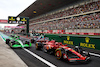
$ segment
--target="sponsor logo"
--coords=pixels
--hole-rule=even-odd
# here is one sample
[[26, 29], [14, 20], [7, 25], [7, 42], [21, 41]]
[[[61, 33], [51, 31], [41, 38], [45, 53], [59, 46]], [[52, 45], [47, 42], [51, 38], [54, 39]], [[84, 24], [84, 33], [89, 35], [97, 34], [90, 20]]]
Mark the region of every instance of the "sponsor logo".
[[91, 48], [95, 49], [95, 44], [91, 44], [89, 43], [90, 39], [91, 38], [86, 37], [85, 40], [86, 43], [80, 43], [80, 46], [84, 47]]
[[12, 17], [10, 18], [9, 19], [9, 20], [14, 21], [16, 20]]
[[20, 20], [22, 21], [28, 21], [24, 18], [22, 19]]
[[73, 41], [70, 41], [70, 37], [68, 36], [67, 35], [67, 40], [64, 40], [64, 43], [71, 45], [73, 45]]
[[89, 43], [89, 39], [90, 40], [87, 36], [85, 39], [86, 43]]
[[67, 38], [68, 42], [70, 38], [68, 35]]

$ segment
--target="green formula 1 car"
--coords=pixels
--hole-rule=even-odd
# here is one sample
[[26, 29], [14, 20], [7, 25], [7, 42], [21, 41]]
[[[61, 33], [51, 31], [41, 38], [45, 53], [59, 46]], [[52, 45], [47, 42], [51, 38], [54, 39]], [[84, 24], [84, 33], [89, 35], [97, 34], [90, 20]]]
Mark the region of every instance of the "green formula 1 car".
[[19, 36], [15, 35], [10, 35], [8, 40], [7, 38], [6, 40], [6, 44], [7, 44], [12, 48], [23, 47], [21, 48], [26, 47], [31, 47], [32, 46], [30, 41], [22, 41]]

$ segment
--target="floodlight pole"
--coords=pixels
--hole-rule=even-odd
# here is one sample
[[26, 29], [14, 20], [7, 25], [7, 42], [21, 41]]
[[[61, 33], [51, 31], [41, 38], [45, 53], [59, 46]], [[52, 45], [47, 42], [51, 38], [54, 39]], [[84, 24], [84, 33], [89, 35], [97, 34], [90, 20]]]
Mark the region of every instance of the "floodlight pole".
[[29, 18], [27, 18], [26, 29], [27, 36], [29, 36]]

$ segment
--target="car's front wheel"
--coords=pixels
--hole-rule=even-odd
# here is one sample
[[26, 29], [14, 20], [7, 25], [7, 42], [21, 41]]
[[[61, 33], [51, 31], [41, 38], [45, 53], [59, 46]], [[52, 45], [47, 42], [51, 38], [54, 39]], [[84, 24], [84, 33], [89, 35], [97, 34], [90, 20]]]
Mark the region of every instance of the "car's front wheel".
[[6, 39], [6, 44], [9, 44], [10, 39]]
[[60, 49], [56, 49], [55, 54], [56, 58], [59, 59], [63, 59], [63, 51]]

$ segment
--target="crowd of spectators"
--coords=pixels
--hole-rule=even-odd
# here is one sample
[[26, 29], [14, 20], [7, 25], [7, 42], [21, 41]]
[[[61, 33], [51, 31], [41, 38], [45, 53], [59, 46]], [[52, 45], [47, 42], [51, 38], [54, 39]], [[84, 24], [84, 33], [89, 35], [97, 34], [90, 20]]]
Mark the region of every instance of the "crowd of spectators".
[[51, 15], [46, 16], [33, 20], [33, 23], [38, 22], [39, 22], [52, 19], [57, 18], [68, 16], [72, 15], [77, 14], [83, 13], [96, 10], [100, 10], [100, 1], [96, 1], [98, 2], [93, 2], [85, 4], [86, 5], [81, 5], [77, 7], [70, 8], [70, 9], [59, 12]]
[[100, 28], [100, 13], [95, 13], [93, 14], [86, 15], [75, 17], [74, 17], [63, 19], [58, 20], [54, 21], [47, 22], [33, 25], [32, 28], [38, 30], [51, 30], [62, 29], [60, 30], [67, 29], [91, 29], [89, 28], [93, 29], [96, 28]]
[[[93, 29], [96, 28], [100, 28], [100, 13], [92, 13], [94, 14], [85, 15], [74, 17], [66, 18], [53, 21], [46, 22], [35, 24], [31, 26], [30, 27], [36, 30], [53, 30], [60, 29], [58, 30], [71, 29], [91, 29], [89, 28]], [[33, 20], [34, 23], [48, 20], [56, 18], [65, 17], [63, 16], [68, 16], [72, 15], [77, 14], [88, 12], [96, 10], [100, 10], [100, 1], [96, 1], [98, 2], [93, 2], [83, 5], [79, 5], [81, 6], [76, 7], [66, 10], [60, 12], [50, 15], [39, 18], [35, 20]]]

